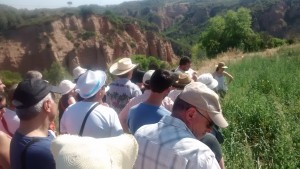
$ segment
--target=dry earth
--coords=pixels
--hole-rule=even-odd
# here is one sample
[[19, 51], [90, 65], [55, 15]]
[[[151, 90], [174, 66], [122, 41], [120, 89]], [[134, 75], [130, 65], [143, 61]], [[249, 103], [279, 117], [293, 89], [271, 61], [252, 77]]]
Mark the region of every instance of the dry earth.
[[193, 67], [195, 71], [196, 69], [198, 73], [198, 75], [199, 75], [203, 73], [211, 73], [215, 71], [215, 65], [219, 63], [217, 62], [225, 62], [228, 66], [228, 64], [236, 62], [244, 58], [249, 57], [257, 56], [268, 57], [273, 56], [277, 52], [279, 48], [274, 48], [272, 49], [266, 49], [265, 51], [252, 53], [244, 53], [239, 51], [233, 50], [220, 54], [215, 58], [213, 59], [207, 59], [202, 61], [198, 63], [195, 63]]

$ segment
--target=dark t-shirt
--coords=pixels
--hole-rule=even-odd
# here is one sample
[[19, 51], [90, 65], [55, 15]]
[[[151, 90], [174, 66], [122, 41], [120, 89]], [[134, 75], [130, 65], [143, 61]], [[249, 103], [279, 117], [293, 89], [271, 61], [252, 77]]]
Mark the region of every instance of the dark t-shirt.
[[218, 141], [214, 135], [210, 133], [206, 133], [202, 139], [201, 138], [201, 142], [202, 142], [206, 145], [213, 151], [218, 162], [220, 162], [220, 161], [222, 157], [222, 152], [220, 143]]
[[[50, 150], [51, 141], [54, 139], [54, 136], [48, 132], [48, 137], [28, 137], [23, 135], [17, 131], [16, 132], [12, 139], [10, 147], [10, 151], [11, 169], [24, 169], [22, 168], [31, 169], [55, 169], [55, 162]], [[22, 164], [21, 159], [22, 159], [21, 155], [26, 145], [33, 139], [39, 140], [29, 146], [26, 153], [25, 157], [26, 161], [26, 167], [22, 167]]]

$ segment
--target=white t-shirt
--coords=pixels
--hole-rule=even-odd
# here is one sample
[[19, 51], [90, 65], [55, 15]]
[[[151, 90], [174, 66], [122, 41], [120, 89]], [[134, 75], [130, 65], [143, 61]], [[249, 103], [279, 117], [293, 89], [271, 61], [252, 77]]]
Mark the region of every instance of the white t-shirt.
[[175, 101], [177, 97], [182, 91], [183, 90], [175, 89], [173, 90], [171, 90], [168, 95], [169, 99], [170, 97], [172, 101], [175, 102]]
[[184, 73], [189, 75], [191, 79], [193, 79], [193, 75], [197, 72], [192, 69], [190, 67], [189, 70], [186, 71], [182, 70], [178, 67], [175, 69], [175, 72], [179, 72]]
[[[4, 118], [7, 124], [9, 131], [9, 133], [10, 131], [13, 135], [18, 128], [20, 123], [20, 121], [18, 117], [15, 112], [9, 109], [5, 108], [4, 109], [5, 113], [3, 114], [3, 118]], [[0, 130], [6, 133], [7, 135], [8, 133], [5, 129], [2, 123], [2, 121], [0, 121]]]
[[[101, 105], [98, 105], [90, 114], [87, 119], [85, 125], [82, 136], [88, 136], [96, 138], [101, 138], [117, 136], [123, 133], [123, 129], [122, 128], [116, 112], [112, 108]], [[74, 135], [78, 135], [85, 116], [89, 110], [96, 102], [86, 102], [82, 101], [71, 105], [66, 109], [61, 119], [60, 127], [61, 133], [66, 133]]]

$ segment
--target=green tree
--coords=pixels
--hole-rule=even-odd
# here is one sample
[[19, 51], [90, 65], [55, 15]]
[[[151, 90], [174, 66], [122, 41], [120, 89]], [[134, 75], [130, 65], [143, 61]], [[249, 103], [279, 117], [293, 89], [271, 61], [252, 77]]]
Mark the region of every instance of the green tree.
[[209, 20], [208, 25], [205, 31], [201, 34], [200, 39], [201, 46], [206, 50], [208, 57], [212, 57], [221, 52], [227, 51], [230, 48], [237, 48], [244, 51], [248, 51], [259, 50], [261, 41], [260, 38], [251, 28], [252, 18], [249, 10], [245, 8], [240, 8], [236, 11], [229, 10], [224, 16], [218, 16], [214, 17]]
[[222, 50], [222, 45], [221, 43], [223, 39], [223, 35], [225, 27], [225, 21], [223, 17], [221, 16], [217, 16], [212, 18], [211, 18], [208, 23], [208, 25], [206, 29], [201, 35], [200, 42], [203, 44], [199, 46], [202, 46], [206, 51], [208, 56], [211, 56], [221, 52]]

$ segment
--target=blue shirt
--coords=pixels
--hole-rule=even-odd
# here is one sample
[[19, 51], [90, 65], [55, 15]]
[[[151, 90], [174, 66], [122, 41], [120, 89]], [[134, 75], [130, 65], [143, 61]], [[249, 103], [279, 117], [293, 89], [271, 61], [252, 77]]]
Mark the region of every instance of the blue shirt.
[[[51, 142], [54, 138], [54, 136], [48, 132], [48, 137], [28, 137], [23, 135], [17, 131], [16, 131], [12, 139], [10, 147], [10, 151], [11, 169], [20, 169], [24, 168], [29, 169], [55, 169], [55, 162], [51, 152], [50, 149]], [[30, 145], [27, 149], [26, 155], [25, 156], [26, 162], [26, 166], [22, 168], [22, 163], [21, 161], [22, 157], [22, 153], [26, 145], [33, 139], [37, 139], [38, 141]]]
[[168, 110], [161, 106], [156, 106], [144, 103], [141, 103], [131, 108], [129, 111], [128, 121], [127, 121], [130, 132], [133, 134], [135, 133], [137, 129], [144, 125], [149, 124], [157, 123], [163, 116], [172, 114]]

